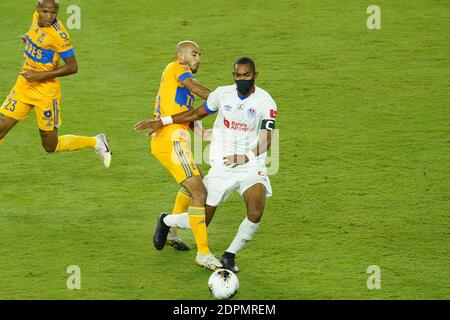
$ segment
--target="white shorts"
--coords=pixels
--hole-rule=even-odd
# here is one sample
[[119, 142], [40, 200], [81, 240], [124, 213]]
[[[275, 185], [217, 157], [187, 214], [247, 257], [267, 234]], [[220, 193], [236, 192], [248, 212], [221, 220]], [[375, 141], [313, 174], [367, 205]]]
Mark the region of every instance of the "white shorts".
[[265, 167], [257, 166], [251, 167], [247, 170], [243, 171], [235, 171], [231, 169], [219, 166], [217, 167], [212, 167], [203, 180], [207, 190], [207, 197], [206, 204], [210, 206], [218, 206], [222, 203], [235, 191], [239, 191], [241, 197], [245, 191], [256, 184], [260, 183], [264, 185], [266, 190], [266, 197], [272, 197], [272, 188]]

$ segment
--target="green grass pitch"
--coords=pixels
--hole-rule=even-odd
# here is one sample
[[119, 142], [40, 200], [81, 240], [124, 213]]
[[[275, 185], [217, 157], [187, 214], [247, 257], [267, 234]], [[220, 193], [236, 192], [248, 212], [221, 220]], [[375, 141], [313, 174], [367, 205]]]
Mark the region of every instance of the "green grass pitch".
[[[34, 113], [9, 133], [0, 149], [0, 299], [212, 299], [206, 287], [210, 272], [194, 265], [195, 251], [177, 252], [169, 247], [158, 253], [152, 246], [151, 237], [158, 212], [171, 210], [178, 186], [150, 153], [147, 138], [132, 131], [135, 122], [150, 116], [163, 67], [172, 60], [175, 43], [188, 38], [199, 42], [204, 53], [197, 79], [211, 88], [232, 83], [232, 62], [242, 54], [255, 58], [260, 73], [257, 84], [270, 92], [277, 102], [280, 147], [279, 172], [271, 177], [274, 196], [268, 200], [261, 226], [253, 241], [238, 256], [240, 291], [234, 299], [450, 299], [450, 89], [450, 3], [441, 0], [355, 1], [242, 1], [228, 0], [183, 2], [143, 0], [121, 1], [62, 0], [60, 18], [66, 22], [66, 8], [73, 3], [81, 8], [81, 29], [70, 31], [79, 64], [79, 74], [62, 79], [63, 134], [94, 135], [101, 132], [109, 134], [114, 155], [111, 169], [105, 169], [92, 151], [47, 155], [41, 147]], [[13, 86], [21, 66], [23, 48], [17, 37], [29, 28], [35, 1], [1, 0], [0, 93], [2, 101]], [[209, 229], [210, 248], [219, 256], [233, 238], [246, 209], [243, 200], [236, 193], [218, 212]], [[373, 3], [381, 7], [381, 30], [368, 30], [366, 8]], [[81, 290], [66, 289], [67, 267], [74, 264], [81, 268]], [[373, 264], [381, 268], [381, 290], [368, 290], [366, 269]], [[192, 247], [194, 240], [187, 230], [182, 235]], [[209, 127], [214, 120], [211, 116], [204, 124]], [[209, 166], [200, 165], [205, 173]]]

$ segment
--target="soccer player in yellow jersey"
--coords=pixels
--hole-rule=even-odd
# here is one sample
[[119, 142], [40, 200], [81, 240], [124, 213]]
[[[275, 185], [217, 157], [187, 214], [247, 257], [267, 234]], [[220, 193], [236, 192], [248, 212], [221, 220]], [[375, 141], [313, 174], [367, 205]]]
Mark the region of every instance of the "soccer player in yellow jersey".
[[[173, 214], [170, 215], [163, 213], [158, 217], [156, 230], [153, 236], [154, 247], [158, 250], [162, 250], [166, 243], [170, 227], [187, 228], [192, 229], [196, 242], [198, 251], [196, 258], [196, 263], [204, 267], [214, 270], [222, 265], [210, 251], [208, 247], [205, 214], [206, 190], [200, 173], [194, 162], [193, 156], [190, 150], [190, 141], [189, 124], [175, 124], [165, 123], [168, 125], [153, 135], [151, 143], [152, 153], [182, 187], [178, 193]], [[193, 76], [199, 70], [201, 53], [199, 46], [193, 41], [181, 41], [176, 48], [176, 60], [167, 65], [162, 75], [160, 86], [155, 103], [154, 118], [164, 121], [174, 115], [192, 109], [194, 104], [195, 95], [206, 100], [211, 90], [200, 84]], [[145, 120], [136, 125], [136, 130], [141, 125], [152, 120]]]
[[[68, 32], [58, 18], [59, 0], [39, 0], [33, 18], [32, 24], [28, 32], [20, 37], [25, 45], [24, 60], [22, 70], [14, 87], [0, 108], [0, 145], [9, 131], [20, 121], [25, 119], [34, 108], [35, 111], [43, 147], [48, 153], [80, 150], [87, 148], [93, 148], [98, 153], [106, 167], [110, 167], [111, 153], [105, 134], [100, 134], [94, 137], [87, 137], [71, 135], [57, 136], [61, 123], [60, 107], [61, 103], [61, 93], [59, 77], [75, 74], [78, 70], [77, 62]], [[59, 66], [60, 59], [64, 60], [64, 66]]]

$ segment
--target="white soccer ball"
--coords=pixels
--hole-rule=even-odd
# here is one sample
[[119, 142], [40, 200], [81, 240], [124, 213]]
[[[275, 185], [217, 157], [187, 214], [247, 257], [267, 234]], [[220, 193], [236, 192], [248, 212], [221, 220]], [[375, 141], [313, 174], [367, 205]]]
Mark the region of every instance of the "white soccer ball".
[[216, 269], [209, 278], [208, 283], [209, 290], [216, 299], [223, 300], [231, 299], [237, 292], [239, 288], [239, 282], [238, 278], [235, 273], [229, 270], [225, 269]]

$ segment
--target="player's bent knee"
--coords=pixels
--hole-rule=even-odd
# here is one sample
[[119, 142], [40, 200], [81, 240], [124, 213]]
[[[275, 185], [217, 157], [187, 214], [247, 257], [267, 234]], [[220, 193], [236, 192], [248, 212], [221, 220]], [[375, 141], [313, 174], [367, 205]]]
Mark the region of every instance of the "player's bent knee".
[[249, 220], [254, 223], [259, 223], [262, 217], [263, 213], [263, 209], [249, 209], [247, 215], [248, 220]]
[[56, 150], [58, 145], [58, 141], [57, 130], [53, 131], [48, 131], [40, 130], [41, 142], [44, 149], [47, 153], [54, 153]]
[[206, 202], [207, 195], [207, 191], [205, 187], [202, 182], [198, 189], [198, 193], [200, 197], [204, 198]]
[[44, 149], [47, 153], [54, 153], [56, 150], [57, 144], [51, 144], [43, 143], [42, 145]]
[[206, 202], [207, 194], [206, 188], [202, 185], [197, 188], [196, 188], [192, 194], [192, 198], [197, 201], [202, 203]]
[[201, 178], [197, 177], [193, 177], [188, 180], [187, 179], [183, 185], [187, 190], [188, 190], [191, 195], [192, 200], [196, 203], [206, 203], [207, 191], [205, 187]]

